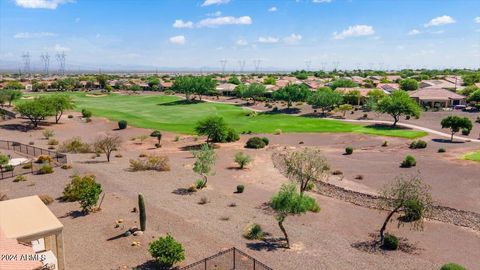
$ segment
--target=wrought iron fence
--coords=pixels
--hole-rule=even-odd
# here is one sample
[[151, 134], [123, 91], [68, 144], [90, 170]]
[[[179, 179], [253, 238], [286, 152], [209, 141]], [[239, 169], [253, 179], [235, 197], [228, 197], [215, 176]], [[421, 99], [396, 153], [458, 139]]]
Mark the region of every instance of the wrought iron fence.
[[178, 270], [245, 270], [274, 270], [254, 258], [243, 252], [234, 247], [227, 250], [222, 251], [216, 254], [202, 260], [181, 268]]
[[[51, 157], [54, 162], [54, 166], [62, 165], [67, 163], [67, 155], [53, 151], [29, 145], [26, 145], [18, 142], [10, 141], [0, 140], [0, 148], [10, 150], [24, 154], [28, 156], [36, 157], [40, 155], [47, 155]], [[36, 164], [33, 162], [29, 162], [13, 167], [6, 167], [0, 168], [0, 180], [3, 179], [26, 174], [32, 173], [37, 173], [43, 165], [41, 164]]]

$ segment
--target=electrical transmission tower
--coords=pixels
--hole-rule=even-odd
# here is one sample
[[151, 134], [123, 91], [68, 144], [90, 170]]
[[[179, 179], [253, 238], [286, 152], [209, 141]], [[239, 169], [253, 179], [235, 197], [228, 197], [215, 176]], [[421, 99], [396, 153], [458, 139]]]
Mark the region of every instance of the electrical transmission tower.
[[325, 69], [327, 65], [327, 63], [325, 62], [321, 62], [321, 70], [324, 71], [325, 71]]
[[48, 53], [44, 53], [46, 54], [42, 54], [40, 57], [43, 64], [43, 70], [46, 75], [50, 74], [49, 73], [49, 67], [50, 57]]
[[261, 60], [257, 59], [258, 60], [253, 60], [254, 67], [255, 69], [255, 73], [259, 73], [258, 72], [260, 68]]
[[240, 69], [240, 73], [242, 74], [244, 70], [245, 64], [245, 60], [239, 60], [238, 62]]
[[64, 75], [65, 73], [65, 60], [66, 56], [64, 52], [60, 53], [57, 53], [56, 55], [56, 59], [58, 63], [59, 69], [59, 74]]
[[23, 64], [24, 73], [28, 75], [30, 74], [30, 56], [29, 52], [26, 52], [22, 54]]
[[223, 74], [225, 73], [226, 63], [227, 65], [227, 61], [226, 59], [222, 59], [219, 61], [221, 65], [222, 73]]

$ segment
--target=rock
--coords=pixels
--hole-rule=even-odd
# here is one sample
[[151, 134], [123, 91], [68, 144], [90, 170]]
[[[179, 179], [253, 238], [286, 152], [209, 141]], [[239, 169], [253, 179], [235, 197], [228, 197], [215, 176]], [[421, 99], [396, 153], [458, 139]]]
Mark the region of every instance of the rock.
[[131, 246], [140, 246], [140, 242], [136, 241], [133, 241], [131, 244]]
[[119, 223], [123, 223], [123, 219], [119, 219], [115, 222]]
[[124, 234], [125, 237], [130, 236], [132, 234], [128, 229]]
[[139, 231], [136, 231], [132, 234], [135, 236], [139, 236], [143, 235], [143, 231], [137, 230]]

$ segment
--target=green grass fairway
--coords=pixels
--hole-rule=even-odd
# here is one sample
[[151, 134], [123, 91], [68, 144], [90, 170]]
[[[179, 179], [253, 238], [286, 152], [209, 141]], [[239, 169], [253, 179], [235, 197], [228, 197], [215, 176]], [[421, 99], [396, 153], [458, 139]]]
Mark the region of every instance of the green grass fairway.
[[480, 149], [479, 151], [467, 153], [467, 154], [463, 156], [463, 159], [468, 160], [480, 162]]
[[95, 97], [88, 96], [84, 93], [72, 93], [78, 110], [85, 108], [91, 110], [94, 116], [102, 116], [114, 120], [126, 120], [129, 125], [146, 128], [189, 134], [193, 134], [196, 122], [208, 116], [215, 115], [222, 116], [228, 124], [239, 132], [248, 131], [259, 133], [273, 133], [276, 129], [280, 129], [284, 132], [351, 132], [368, 134], [409, 138], [415, 138], [425, 136], [426, 132], [385, 127], [370, 127], [333, 120], [294, 116], [282, 114], [260, 114], [252, 117], [247, 115], [250, 111], [234, 105], [206, 102], [190, 104], [186, 104], [179, 97], [158, 95], [136, 95], [128, 96], [116, 94]]

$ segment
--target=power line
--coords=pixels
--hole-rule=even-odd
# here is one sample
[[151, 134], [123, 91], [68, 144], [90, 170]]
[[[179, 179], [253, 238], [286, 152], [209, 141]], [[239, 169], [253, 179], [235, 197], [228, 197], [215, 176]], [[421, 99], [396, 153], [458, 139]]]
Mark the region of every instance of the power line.
[[64, 75], [65, 73], [65, 66], [66, 56], [64, 52], [60, 53], [57, 53], [56, 55], [56, 59], [58, 63], [59, 69], [59, 74]]
[[24, 73], [28, 75], [29, 73], [30, 75], [30, 56], [29, 52], [26, 52], [22, 54], [23, 63]]
[[50, 57], [48, 53], [44, 53], [46, 54], [42, 54], [40, 57], [43, 64], [43, 69], [44, 73], [48, 75], [49, 73], [49, 67]]

